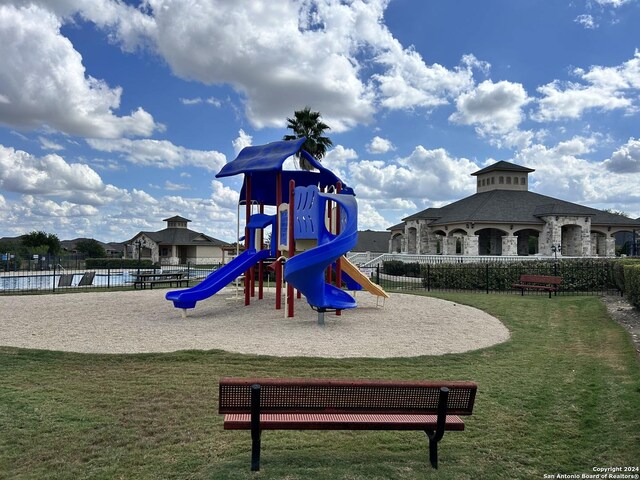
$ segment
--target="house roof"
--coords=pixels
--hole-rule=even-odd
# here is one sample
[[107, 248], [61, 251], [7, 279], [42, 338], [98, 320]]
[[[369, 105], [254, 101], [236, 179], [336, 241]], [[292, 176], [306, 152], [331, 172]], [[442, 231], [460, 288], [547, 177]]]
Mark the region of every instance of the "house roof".
[[367, 230], [363, 231], [358, 231], [357, 241], [356, 246], [351, 250], [357, 252], [374, 252], [387, 253], [389, 246], [390, 232], [386, 231], [378, 231]]
[[475, 176], [493, 171], [510, 171], [530, 173], [536, 170], [504, 161], [499, 161], [472, 174], [471, 175]]
[[144, 234], [150, 238], [159, 245], [207, 245], [225, 247], [229, 245], [228, 243], [202, 233], [185, 228], [166, 228], [162, 230], [154, 232], [141, 232], [137, 235], [128, 243], [132, 243], [139, 235]]
[[400, 230], [404, 230], [405, 223], [403, 222], [398, 224], [396, 224], [386, 229], [389, 231]]
[[94, 239], [83, 237], [73, 239], [69, 240], [61, 240], [61, 247], [66, 251], [75, 251], [77, 243], [83, 240], [94, 240], [107, 251], [116, 251], [120, 252], [124, 251], [124, 244], [116, 242], [105, 243]]
[[554, 198], [528, 191], [493, 190], [487, 192], [477, 193], [441, 208], [429, 208], [403, 219], [404, 221], [418, 219], [431, 220], [430, 225], [448, 224], [464, 222], [497, 223], [518, 223], [543, 224], [544, 222], [540, 217], [545, 215], [582, 216], [589, 216], [593, 225], [614, 225], [640, 227], [640, 221]]

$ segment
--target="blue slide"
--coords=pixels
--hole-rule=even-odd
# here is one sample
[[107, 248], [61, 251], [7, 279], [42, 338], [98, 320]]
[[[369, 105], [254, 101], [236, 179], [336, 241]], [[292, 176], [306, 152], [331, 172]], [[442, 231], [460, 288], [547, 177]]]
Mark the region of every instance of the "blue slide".
[[[325, 269], [347, 252], [355, 247], [357, 240], [357, 204], [354, 196], [342, 194], [328, 194], [320, 193], [316, 186], [296, 187], [295, 192], [295, 204], [294, 235], [295, 239], [317, 239], [318, 246], [287, 259], [284, 271], [285, 280], [304, 294], [309, 304], [320, 311], [353, 308], [357, 306], [355, 299], [345, 291], [325, 282]], [[341, 215], [341, 233], [337, 235], [331, 234], [326, 228], [324, 218], [325, 206], [328, 199], [340, 205]]]
[[175, 307], [186, 309], [195, 307], [197, 301], [203, 300], [212, 296], [230, 283], [236, 278], [241, 275], [258, 262], [269, 257], [270, 253], [268, 249], [257, 251], [254, 249], [249, 249], [241, 254], [230, 262], [210, 274], [199, 284], [191, 288], [173, 291], [167, 293], [165, 298], [173, 302]]

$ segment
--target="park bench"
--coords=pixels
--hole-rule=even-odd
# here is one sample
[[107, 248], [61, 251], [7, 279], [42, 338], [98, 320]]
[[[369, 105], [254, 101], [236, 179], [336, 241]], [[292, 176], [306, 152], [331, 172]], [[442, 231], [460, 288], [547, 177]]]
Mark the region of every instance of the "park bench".
[[459, 416], [472, 414], [477, 387], [474, 382], [438, 381], [394, 381], [268, 378], [222, 378], [219, 383], [219, 413], [224, 414], [224, 430], [251, 430], [252, 443], [251, 470], [256, 472], [260, 467], [261, 432], [267, 430], [422, 430], [428, 435], [430, 461], [434, 469], [438, 466], [437, 445], [446, 430], [464, 430], [464, 422]]
[[133, 283], [135, 290], [139, 285], [141, 289], [145, 289], [148, 286], [151, 290], [154, 285], [163, 284], [167, 284], [171, 287], [175, 284], [176, 287], [181, 287], [183, 283], [187, 283], [188, 287], [188, 279], [184, 277], [184, 272], [175, 272], [173, 273], [145, 273], [137, 274]]
[[549, 291], [549, 298], [551, 298], [552, 291], [557, 296], [558, 286], [562, 283], [562, 278], [557, 276], [537, 275], [530, 275], [524, 274], [521, 275], [518, 283], [512, 285], [513, 288], [521, 290], [521, 295], [524, 295], [524, 290], [532, 290]]

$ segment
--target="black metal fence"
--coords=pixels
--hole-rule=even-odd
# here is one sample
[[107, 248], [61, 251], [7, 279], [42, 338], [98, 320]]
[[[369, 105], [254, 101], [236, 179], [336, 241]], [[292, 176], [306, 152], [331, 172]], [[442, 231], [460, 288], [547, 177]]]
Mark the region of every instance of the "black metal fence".
[[219, 265], [182, 265], [158, 267], [143, 262], [121, 259], [107, 259], [103, 262], [84, 258], [80, 256], [56, 257], [43, 256], [37, 259], [33, 258], [23, 258], [13, 264], [17, 267], [18, 262], [22, 268], [7, 269], [7, 263], [0, 267], [0, 295], [12, 294], [55, 293], [93, 289], [133, 289], [136, 281], [140, 275], [162, 273], [181, 273], [183, 278], [195, 281], [204, 277]]
[[[519, 262], [423, 264], [389, 261], [378, 267], [365, 269], [375, 282], [390, 291], [420, 290], [425, 291], [468, 291], [492, 293], [518, 293], [517, 289], [512, 288], [522, 274], [553, 275], [563, 277], [558, 294], [563, 295], [590, 294], [613, 294], [620, 293], [615, 277], [614, 262], [605, 260], [572, 261], [535, 261]], [[123, 259], [106, 259], [103, 264], [77, 255], [62, 257], [23, 258], [18, 262], [0, 264], [0, 294], [18, 294], [75, 291], [90, 289], [116, 288], [121, 289], [134, 288], [134, 283], [140, 274], [181, 272], [184, 278], [196, 280], [204, 277], [220, 265], [183, 265], [159, 267], [141, 262]]]
[[[391, 265], [387, 262], [373, 271], [373, 280], [387, 290], [392, 291], [420, 290], [425, 291], [466, 291], [492, 293], [520, 293], [520, 290], [514, 289], [512, 285], [518, 283], [521, 274], [561, 276], [562, 282], [558, 291], [558, 295], [585, 295], [620, 294], [615, 278], [613, 262], [605, 261], [594, 262], [514, 262], [506, 263], [446, 264], [406, 265], [404, 275], [398, 275], [397, 265]], [[548, 293], [531, 291], [530, 294], [540, 293], [545, 295]]]

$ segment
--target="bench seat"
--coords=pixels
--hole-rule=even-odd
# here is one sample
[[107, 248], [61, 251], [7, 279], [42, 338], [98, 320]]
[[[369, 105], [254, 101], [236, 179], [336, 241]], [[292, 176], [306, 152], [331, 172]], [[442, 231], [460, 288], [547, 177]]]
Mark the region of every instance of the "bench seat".
[[514, 288], [538, 290], [551, 291], [557, 291], [558, 289], [557, 287], [553, 286], [540, 285], [522, 284], [514, 284], [513, 286]]
[[437, 446], [446, 431], [462, 431], [466, 427], [460, 416], [472, 415], [477, 386], [473, 381], [428, 381], [356, 380], [285, 378], [221, 378], [219, 384], [219, 413], [224, 415], [224, 430], [250, 430], [252, 441], [251, 470], [258, 471], [260, 467], [261, 432], [268, 430], [383, 430], [424, 431], [429, 439], [429, 460], [435, 469], [438, 465]]
[[551, 293], [557, 294], [560, 285], [562, 281], [562, 278], [557, 276], [541, 275], [534, 275], [522, 274], [519, 279], [519, 283], [512, 284], [512, 288], [521, 290], [521, 295], [524, 295], [524, 290], [532, 290], [547, 291], [549, 294], [549, 298], [551, 298]]
[[146, 280], [140, 280], [134, 281], [134, 289], [136, 289], [139, 285], [141, 289], [145, 289], [147, 285], [151, 290], [153, 287], [153, 285], [164, 284], [169, 284], [170, 287], [174, 285], [174, 283], [176, 287], [181, 287], [183, 283], [187, 283], [189, 281], [186, 279], [177, 279], [168, 279]]
[[[260, 414], [260, 428], [266, 430], [274, 429], [283, 430], [421, 430], [435, 430], [437, 423], [437, 415], [378, 414]], [[226, 414], [224, 418], [224, 430], [245, 430], [251, 428], [251, 414]], [[464, 421], [456, 415], [447, 415], [444, 429], [452, 431], [464, 431]]]

